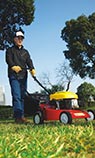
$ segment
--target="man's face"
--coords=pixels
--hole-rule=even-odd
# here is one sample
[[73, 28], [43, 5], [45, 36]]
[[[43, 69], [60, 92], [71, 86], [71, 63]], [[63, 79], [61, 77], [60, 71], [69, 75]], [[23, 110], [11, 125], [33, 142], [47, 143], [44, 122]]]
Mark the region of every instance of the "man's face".
[[21, 47], [23, 43], [23, 37], [21, 36], [17, 36], [19, 37], [15, 37], [14, 40], [15, 44], [19, 47]]

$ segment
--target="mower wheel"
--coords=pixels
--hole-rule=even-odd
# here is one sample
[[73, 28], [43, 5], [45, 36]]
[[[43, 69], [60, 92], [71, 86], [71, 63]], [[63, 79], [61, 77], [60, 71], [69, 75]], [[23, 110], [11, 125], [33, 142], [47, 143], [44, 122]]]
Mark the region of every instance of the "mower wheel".
[[34, 114], [33, 118], [33, 122], [36, 124], [43, 124], [44, 122], [42, 111], [38, 111]]
[[95, 119], [95, 114], [93, 110], [87, 110], [87, 111], [90, 116], [90, 118], [86, 118], [87, 121], [90, 121]]
[[62, 112], [59, 117], [60, 122], [64, 124], [71, 124], [72, 122], [72, 117], [70, 113], [68, 112]]

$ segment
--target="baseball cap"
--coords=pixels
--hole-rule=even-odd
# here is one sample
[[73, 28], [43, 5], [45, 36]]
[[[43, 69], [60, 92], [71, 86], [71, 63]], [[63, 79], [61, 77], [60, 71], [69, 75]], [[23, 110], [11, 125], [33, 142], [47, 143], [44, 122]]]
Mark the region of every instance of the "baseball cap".
[[21, 31], [17, 31], [15, 34], [15, 37], [22, 36], [24, 39], [24, 35]]

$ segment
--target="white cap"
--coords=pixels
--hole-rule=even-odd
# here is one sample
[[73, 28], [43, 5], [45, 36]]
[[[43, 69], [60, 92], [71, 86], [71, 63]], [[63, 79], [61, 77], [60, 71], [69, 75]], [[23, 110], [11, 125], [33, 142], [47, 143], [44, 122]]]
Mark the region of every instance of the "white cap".
[[17, 31], [19, 32], [16, 32], [15, 37], [22, 36], [24, 39], [24, 35], [21, 31]]

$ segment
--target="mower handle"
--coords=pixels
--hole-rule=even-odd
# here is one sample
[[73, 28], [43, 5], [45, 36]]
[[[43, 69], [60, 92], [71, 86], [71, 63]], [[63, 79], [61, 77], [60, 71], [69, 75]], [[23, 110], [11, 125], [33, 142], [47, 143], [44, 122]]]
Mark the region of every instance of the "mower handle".
[[[51, 94], [39, 81], [36, 77], [37, 76], [32, 76], [35, 81], [46, 91], [49, 95]], [[25, 68], [23, 69], [29, 70], [29, 68]], [[27, 93], [29, 94], [28, 91]]]
[[37, 76], [32, 76], [35, 81], [48, 93], [50, 96], [50, 92], [40, 83], [36, 77]]

